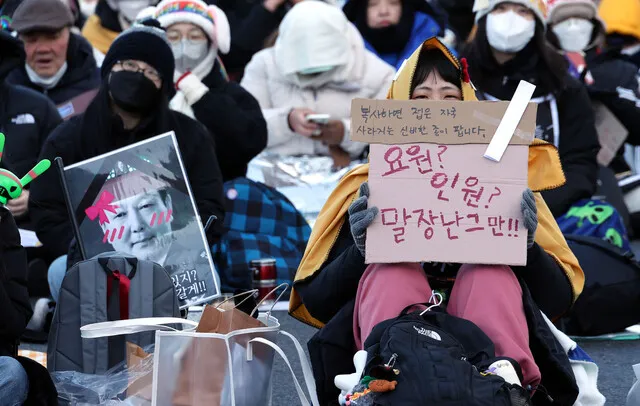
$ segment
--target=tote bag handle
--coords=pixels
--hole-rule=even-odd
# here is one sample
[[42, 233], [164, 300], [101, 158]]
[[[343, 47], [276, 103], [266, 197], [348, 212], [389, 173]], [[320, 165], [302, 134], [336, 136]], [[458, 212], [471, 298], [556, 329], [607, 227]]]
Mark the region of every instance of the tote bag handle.
[[253, 361], [253, 344], [258, 343], [269, 346], [281, 356], [288, 367], [291, 373], [300, 401], [303, 406], [319, 406], [319, 401], [317, 397], [315, 381], [313, 375], [309, 362], [299, 341], [292, 335], [283, 331], [279, 331], [279, 333], [289, 338], [293, 342], [300, 361], [303, 373], [303, 377], [308, 391], [311, 402], [306, 397], [286, 354], [278, 345], [266, 339], [259, 337], [253, 339], [248, 342], [247, 349], [247, 361]]
[[[80, 328], [82, 338], [97, 338], [124, 335], [142, 332], [159, 330], [182, 331], [193, 331], [198, 326], [197, 322], [185, 319], [172, 317], [152, 317], [148, 318], [141, 318], [113, 321], [89, 324]], [[178, 330], [167, 325], [180, 325], [188, 327], [183, 330]]]

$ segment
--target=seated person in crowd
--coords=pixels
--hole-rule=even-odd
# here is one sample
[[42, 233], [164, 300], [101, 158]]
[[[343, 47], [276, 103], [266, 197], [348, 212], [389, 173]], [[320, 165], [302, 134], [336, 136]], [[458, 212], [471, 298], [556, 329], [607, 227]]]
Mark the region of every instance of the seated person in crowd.
[[[638, 80], [638, 67], [631, 62], [617, 49], [604, 50], [605, 32], [604, 24], [599, 17], [595, 2], [591, 0], [557, 0], [552, 6], [547, 17], [549, 43], [573, 61], [569, 71], [584, 83], [592, 101], [604, 104], [616, 117], [628, 131], [627, 142], [633, 145], [640, 145], [640, 84]], [[610, 167], [618, 174], [630, 173], [630, 169], [624, 158], [624, 148], [622, 146]], [[579, 66], [580, 61], [583, 65]]]
[[[174, 67], [174, 58], [164, 32], [157, 21], [150, 19], [123, 32], [112, 44], [101, 68], [102, 84], [100, 91], [84, 113], [64, 122], [49, 136], [40, 157], [51, 159], [61, 157], [65, 165], [76, 163], [149, 138], [170, 131], [174, 131], [200, 216], [205, 222], [212, 214], [218, 218], [209, 232], [210, 242], [214, 243], [220, 237], [224, 216], [222, 178], [211, 136], [203, 125], [185, 115], [169, 110], [168, 97], [172, 92]], [[67, 268], [64, 256], [68, 251], [73, 235], [60, 183], [55, 171], [48, 171], [33, 186], [30, 201], [30, 208], [36, 223], [36, 231], [41, 241], [60, 256], [49, 268], [49, 281], [54, 300]]]
[[640, 69], [640, 26], [637, 21], [640, 21], [640, 0], [603, 0], [599, 2], [599, 14], [605, 25], [606, 29], [606, 44], [608, 49], [616, 50], [622, 54]]
[[15, 222], [9, 210], [0, 204], [0, 276], [0, 306], [2, 313], [0, 320], [0, 398], [5, 405], [22, 405], [27, 398], [29, 387], [29, 379], [25, 370], [17, 359], [19, 340], [31, 316], [32, 312], [27, 289], [27, 262], [25, 250], [20, 244], [20, 236]]
[[[397, 317], [406, 306], [429, 302], [432, 293], [430, 281], [433, 276], [446, 276], [446, 280], [455, 280], [447, 306], [450, 314], [472, 321], [495, 343], [496, 356], [510, 357], [519, 363], [524, 376], [523, 387], [535, 387], [540, 383], [541, 373], [530, 345], [530, 335], [526, 333], [540, 327], [528, 325], [526, 310], [536, 307], [523, 292], [526, 285], [535, 303], [550, 318], [558, 317], [568, 310], [582, 290], [584, 275], [575, 257], [567, 245], [555, 221], [539, 191], [562, 184], [564, 179], [554, 146], [536, 139], [529, 149], [529, 189], [523, 191], [521, 208], [528, 232], [527, 266], [513, 267], [493, 265], [447, 264], [443, 275], [443, 264], [423, 263], [365, 264], [366, 230], [378, 214], [378, 208], [368, 206], [368, 165], [361, 165], [346, 174], [327, 201], [319, 216], [296, 276], [290, 306], [291, 315], [317, 327], [326, 325], [321, 332], [327, 341], [338, 344], [338, 349], [322, 350], [321, 359], [346, 359], [347, 365], [340, 362], [315, 365], [319, 376], [328, 377], [351, 372], [349, 364], [353, 353], [335, 353], [346, 350], [361, 349], [370, 332], [381, 321]], [[477, 100], [464, 68], [437, 39], [429, 39], [411, 56], [392, 84], [388, 97], [395, 100]], [[321, 393], [329, 393], [329, 385], [318, 383]]]
[[231, 32], [231, 44], [229, 53], [221, 55], [222, 60], [232, 79], [237, 82], [241, 79], [245, 67], [255, 53], [263, 49], [276, 30], [289, 8], [302, 0], [216, 0], [214, 3], [225, 12], [229, 20]]
[[144, 0], [140, 1], [124, 0], [98, 0], [94, 13], [87, 20], [82, 30], [82, 34], [91, 44], [100, 56], [98, 61], [101, 66], [103, 57], [107, 52], [112, 43], [121, 32], [130, 27], [137, 17], [140, 12], [145, 8], [156, 4], [158, 0]]
[[584, 86], [568, 73], [567, 64], [563, 56], [559, 54], [546, 42], [545, 25], [546, 5], [541, 1], [516, 0], [510, 1], [492, 0], [476, 14], [477, 31], [473, 39], [462, 53], [467, 57], [470, 74], [478, 91], [478, 97], [490, 100], [510, 100], [522, 79], [536, 86], [532, 101], [538, 102], [536, 137], [553, 144], [558, 148], [561, 162], [567, 181], [564, 185], [542, 193], [551, 211], [556, 218], [566, 213], [570, 207], [583, 199], [589, 199], [596, 191], [598, 171], [597, 156], [600, 147], [595, 127], [594, 116], [588, 94]]
[[24, 0], [16, 10], [13, 17], [12, 28], [18, 32], [19, 37], [24, 43], [26, 58], [24, 65], [17, 68], [7, 77], [9, 83], [25, 86], [44, 94], [56, 104], [63, 119], [82, 113], [96, 93], [100, 83], [99, 71], [90, 44], [79, 35], [72, 33], [70, 29], [73, 23], [73, 17], [68, 6], [59, 0]]
[[88, 18], [95, 13], [95, 11], [98, 1], [96, 0], [77, 0], [77, 7], [80, 13], [80, 17], [78, 18], [82, 20], [82, 26], [79, 28], [81, 29]]
[[224, 12], [217, 7], [198, 0], [164, 0], [155, 7], [144, 10], [141, 14], [157, 19], [167, 31], [167, 37], [172, 47], [176, 68], [174, 75], [177, 92], [170, 102], [171, 108], [197, 120], [206, 126], [214, 138], [218, 160], [224, 181], [246, 176], [248, 162], [263, 150], [267, 144], [267, 127], [260, 106], [254, 97], [237, 83], [228, 81], [223, 74], [221, 65], [217, 57], [219, 52], [225, 54], [229, 52], [230, 44], [230, 30]]
[[[33, 90], [11, 84], [6, 79], [8, 74], [21, 66], [25, 60], [24, 50], [19, 40], [11, 36], [8, 32], [0, 30], [0, 112], [0, 128], [6, 137], [4, 152], [2, 158], [2, 164], [19, 176], [23, 176], [36, 164], [38, 156], [46, 139], [62, 120], [54, 104], [45, 96]], [[29, 190], [25, 189], [19, 198], [9, 201], [7, 207], [12, 213], [21, 227], [31, 228], [28, 224], [28, 206]]]
[[[366, 48], [375, 53], [386, 62], [398, 69], [402, 64], [425, 39], [436, 36], [445, 37], [446, 17], [441, 11], [437, 11], [429, 2], [421, 0], [348, 0], [343, 9], [349, 20], [354, 23], [364, 39]], [[453, 46], [453, 33], [448, 31], [448, 45]]]
[[[379, 98], [384, 96], [394, 74], [394, 69], [365, 48], [362, 38], [355, 28], [346, 18], [339, 8], [317, 1], [303, 1], [292, 8], [283, 19], [275, 45], [256, 54], [247, 66], [241, 85], [258, 99], [268, 126], [268, 140], [267, 151], [282, 155], [329, 155], [333, 157], [336, 167], [343, 167], [363, 154], [367, 144], [350, 141], [350, 108], [352, 98]], [[329, 120], [326, 124], [310, 121], [307, 116], [314, 114], [328, 114]]]

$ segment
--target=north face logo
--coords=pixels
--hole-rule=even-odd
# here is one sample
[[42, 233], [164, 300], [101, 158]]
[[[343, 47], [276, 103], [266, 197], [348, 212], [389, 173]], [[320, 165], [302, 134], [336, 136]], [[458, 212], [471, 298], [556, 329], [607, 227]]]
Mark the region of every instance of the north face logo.
[[11, 122], [18, 125], [23, 124], [33, 124], [35, 123], [35, 119], [33, 115], [28, 113], [24, 114], [21, 114], [11, 119]]
[[437, 333], [431, 330], [430, 330], [423, 328], [418, 328], [418, 327], [414, 325], [413, 327], [419, 335], [420, 334], [429, 337], [438, 341], [442, 341], [441, 336]]

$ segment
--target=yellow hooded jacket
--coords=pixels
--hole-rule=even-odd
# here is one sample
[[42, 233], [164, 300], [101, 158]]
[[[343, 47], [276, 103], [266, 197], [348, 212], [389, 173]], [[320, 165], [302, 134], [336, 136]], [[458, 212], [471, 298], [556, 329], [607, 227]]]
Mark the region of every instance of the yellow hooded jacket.
[[600, 17], [604, 22], [607, 34], [615, 33], [619, 34], [632, 36], [640, 40], [640, 0], [602, 0], [599, 6], [598, 12]]
[[[348, 208], [357, 197], [360, 185], [368, 179], [369, 164], [357, 166], [346, 174], [329, 197], [317, 219], [296, 275], [290, 301], [289, 311], [292, 316], [305, 323], [320, 328], [324, 325], [309, 313], [295, 289], [295, 283], [314, 277], [326, 260], [334, 244], [345, 221]], [[581, 292], [584, 284], [584, 274], [576, 258], [568, 246], [555, 220], [539, 192], [561, 186], [565, 181], [558, 154], [555, 147], [543, 141], [537, 140], [529, 147], [528, 168], [528, 185], [535, 193], [539, 223], [534, 240], [562, 267], [571, 283], [574, 301]], [[387, 99], [409, 100], [411, 83], [422, 49], [440, 49], [460, 71], [461, 65], [445, 46], [436, 39], [432, 38], [424, 42], [421, 48], [417, 49], [403, 66], [390, 88]], [[471, 84], [461, 80], [463, 101], [477, 100]]]
[[88, 18], [82, 30], [82, 35], [89, 41], [91, 45], [103, 54], [106, 54], [113, 41], [120, 33], [106, 29], [102, 26], [100, 18], [94, 14]]

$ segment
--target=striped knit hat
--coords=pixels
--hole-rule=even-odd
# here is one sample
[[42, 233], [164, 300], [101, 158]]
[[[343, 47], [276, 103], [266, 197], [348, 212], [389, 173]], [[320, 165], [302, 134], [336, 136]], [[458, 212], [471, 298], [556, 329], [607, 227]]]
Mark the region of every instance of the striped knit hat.
[[190, 23], [195, 25], [203, 30], [212, 42], [215, 42], [219, 51], [224, 54], [228, 54], [230, 47], [230, 27], [226, 15], [221, 9], [214, 5], [208, 5], [202, 1], [198, 0], [163, 0], [155, 7], [149, 7], [143, 10], [138, 16], [138, 20], [150, 17], [158, 20], [165, 29], [174, 24], [179, 23]]

